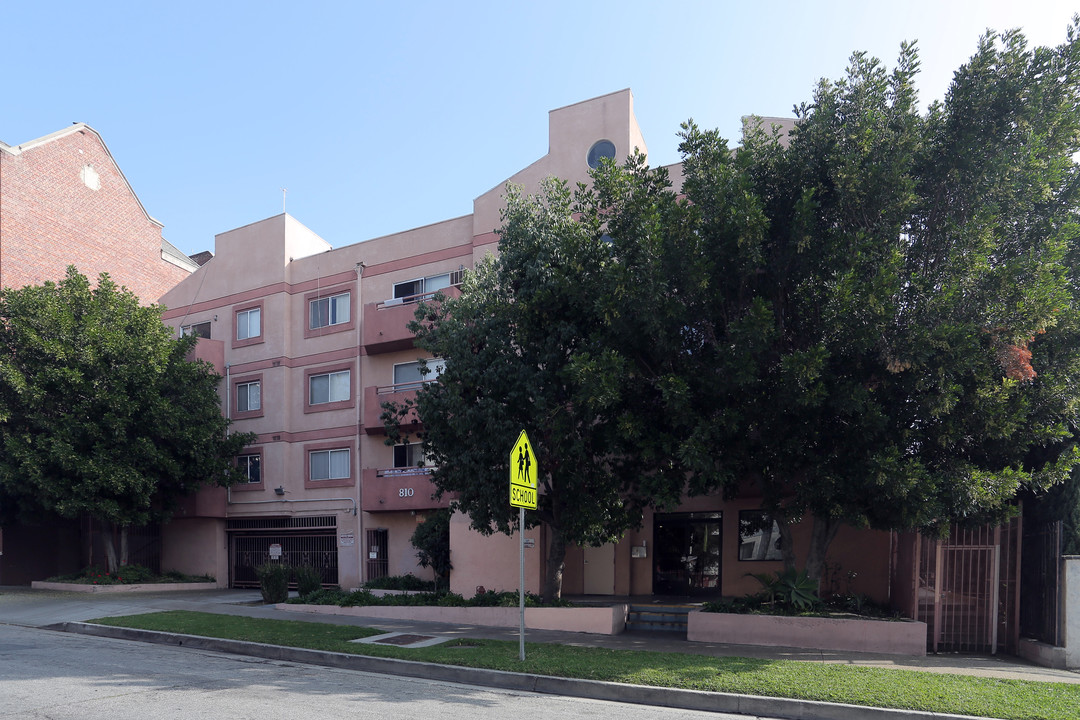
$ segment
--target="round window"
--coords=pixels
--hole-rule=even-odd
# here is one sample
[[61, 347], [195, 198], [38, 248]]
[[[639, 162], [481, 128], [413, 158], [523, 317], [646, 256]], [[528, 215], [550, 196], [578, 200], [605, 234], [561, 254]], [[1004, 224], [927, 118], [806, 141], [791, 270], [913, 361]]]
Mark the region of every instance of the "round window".
[[589, 167], [594, 169], [598, 167], [602, 158], [607, 158], [614, 159], [616, 152], [614, 144], [609, 140], [600, 140], [593, 144], [588, 153], [587, 160]]

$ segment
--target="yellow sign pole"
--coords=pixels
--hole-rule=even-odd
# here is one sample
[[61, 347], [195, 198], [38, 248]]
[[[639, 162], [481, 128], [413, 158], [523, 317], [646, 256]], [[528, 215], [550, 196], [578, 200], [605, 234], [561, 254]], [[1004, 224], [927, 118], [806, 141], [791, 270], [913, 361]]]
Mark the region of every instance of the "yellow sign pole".
[[537, 509], [538, 466], [533, 448], [525, 431], [522, 430], [511, 450], [509, 458], [510, 478], [510, 506], [519, 508], [519, 660], [524, 662], [525, 656], [524, 639], [525, 635], [524, 570], [524, 528], [526, 508]]

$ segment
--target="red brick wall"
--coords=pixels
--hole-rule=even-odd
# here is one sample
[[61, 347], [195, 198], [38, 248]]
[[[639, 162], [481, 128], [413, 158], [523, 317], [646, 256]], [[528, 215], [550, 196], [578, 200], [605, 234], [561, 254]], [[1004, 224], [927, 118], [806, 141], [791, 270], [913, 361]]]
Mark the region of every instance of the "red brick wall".
[[[0, 149], [0, 286], [17, 287], [61, 279], [70, 264], [92, 280], [105, 271], [114, 281], [135, 293], [145, 305], [154, 302], [190, 273], [161, 259], [162, 228], [149, 219], [98, 135], [90, 128], [82, 128], [14, 155]], [[92, 190], [79, 176], [85, 166], [90, 166], [99, 175], [100, 189]]]

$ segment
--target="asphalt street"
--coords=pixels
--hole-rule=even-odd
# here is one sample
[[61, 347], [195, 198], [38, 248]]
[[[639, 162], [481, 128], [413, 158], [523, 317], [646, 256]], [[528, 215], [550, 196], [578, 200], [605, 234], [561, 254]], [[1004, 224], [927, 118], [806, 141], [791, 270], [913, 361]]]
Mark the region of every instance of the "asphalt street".
[[751, 720], [747, 715], [700, 712], [497, 689], [224, 654], [200, 650], [62, 633], [43, 629], [0, 625], [0, 717], [35, 720], [153, 720], [158, 718], [284, 720], [308, 717], [419, 718], [467, 718], [471, 720], [592, 720], [616, 716], [622, 720], [688, 720], [695, 717], [716, 720]]

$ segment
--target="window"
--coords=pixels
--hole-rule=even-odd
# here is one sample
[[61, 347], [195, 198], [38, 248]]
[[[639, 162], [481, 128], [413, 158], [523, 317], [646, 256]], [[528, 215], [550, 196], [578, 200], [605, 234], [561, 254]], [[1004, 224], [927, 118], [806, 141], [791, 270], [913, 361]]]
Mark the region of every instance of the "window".
[[350, 477], [350, 449], [321, 450], [311, 451], [309, 455], [309, 477], [311, 481], [346, 479]]
[[445, 369], [445, 361], [440, 358], [432, 358], [428, 360], [397, 364], [394, 367], [394, 384], [397, 390], [415, 389], [424, 383], [436, 380]]
[[255, 454], [251, 455], [242, 455], [237, 457], [237, 468], [242, 474], [246, 474], [248, 484], [261, 483], [261, 455]]
[[738, 557], [740, 561], [763, 561], [782, 560], [781, 542], [779, 528], [776, 522], [769, 517], [767, 513], [755, 510], [739, 512], [739, 525], [740, 541]]
[[[393, 295], [394, 299], [418, 300], [419, 296], [432, 294], [453, 284], [452, 275], [460, 275], [460, 273], [453, 273], [449, 272], [394, 284]], [[460, 277], [456, 279], [460, 282]]]
[[236, 340], [245, 340], [255, 338], [261, 336], [261, 308], [253, 308], [236, 312]]
[[418, 443], [411, 443], [407, 444], [394, 446], [394, 468], [407, 468], [429, 465], [427, 459], [422, 450], [422, 444]]
[[261, 382], [250, 382], [237, 384], [236, 412], [253, 412], [261, 409]]
[[351, 387], [351, 370], [343, 370], [324, 374], [313, 375], [309, 376], [309, 404], [313, 405], [345, 401], [349, 400]]
[[350, 321], [350, 293], [346, 292], [328, 297], [316, 299], [309, 302], [309, 328], [314, 329], [347, 323]]
[[614, 159], [616, 155], [616, 150], [615, 146], [610, 140], [602, 139], [593, 144], [587, 154], [587, 163], [589, 167], [594, 169], [600, 166], [602, 158]]
[[356, 328], [357, 310], [354, 306], [355, 295], [350, 291], [354, 288], [346, 284], [339, 284], [335, 286], [323, 287], [316, 291], [304, 294], [304, 306], [308, 315], [302, 325], [305, 338], [315, 338], [334, 333], [349, 332]]
[[204, 338], [209, 339], [211, 336], [211, 322], [203, 322], [182, 327], [181, 330], [181, 335], [186, 336], [193, 335], [199, 338]]

